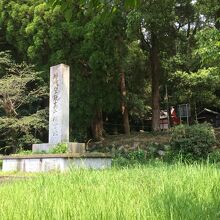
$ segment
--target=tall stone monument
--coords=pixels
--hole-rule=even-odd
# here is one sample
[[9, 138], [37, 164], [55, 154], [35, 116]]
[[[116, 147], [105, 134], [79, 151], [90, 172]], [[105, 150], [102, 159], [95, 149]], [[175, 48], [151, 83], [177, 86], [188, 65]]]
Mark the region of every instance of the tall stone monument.
[[62, 64], [50, 67], [50, 91], [49, 114], [49, 143], [37, 144], [33, 144], [32, 148], [33, 152], [44, 152], [42, 151], [48, 152], [52, 148], [56, 147], [59, 143], [66, 143], [70, 152], [75, 153], [83, 153], [85, 150], [85, 144], [81, 143], [70, 143], [69, 140], [69, 91], [70, 73], [70, 69], [68, 65]]
[[69, 142], [69, 66], [63, 64], [59, 64], [61, 65], [54, 66], [50, 68], [50, 91], [49, 114], [49, 143], [54, 144], [60, 143], [63, 142]]

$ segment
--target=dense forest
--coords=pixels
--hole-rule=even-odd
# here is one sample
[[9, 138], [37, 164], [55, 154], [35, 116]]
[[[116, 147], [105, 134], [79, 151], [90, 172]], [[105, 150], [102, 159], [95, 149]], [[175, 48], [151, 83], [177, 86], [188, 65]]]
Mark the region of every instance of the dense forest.
[[91, 137], [95, 140], [99, 140], [107, 133], [121, 132], [127, 134], [136, 129], [149, 118], [152, 124], [143, 126], [145, 130], [160, 131], [160, 110], [165, 109], [185, 103], [189, 103], [191, 107], [192, 123], [196, 113], [207, 107], [216, 111], [220, 110], [220, 5], [218, 0], [130, 0], [120, 1], [68, 0], [64, 1], [54, 0], [47, 1], [39, 0], [0, 0], [0, 146], [6, 149], [12, 146], [21, 147], [47, 140], [48, 112], [49, 67], [61, 63], [68, 64], [71, 69], [70, 132], [72, 140], [84, 141]]

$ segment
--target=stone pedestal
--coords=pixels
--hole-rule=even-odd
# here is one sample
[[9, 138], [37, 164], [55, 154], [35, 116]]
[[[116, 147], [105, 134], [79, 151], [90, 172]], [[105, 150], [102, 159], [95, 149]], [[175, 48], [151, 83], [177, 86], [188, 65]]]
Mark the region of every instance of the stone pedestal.
[[[33, 144], [32, 147], [32, 151], [35, 153], [45, 153], [43, 152], [47, 153], [53, 148], [57, 146], [56, 144], [47, 143], [44, 143], [40, 144]], [[67, 144], [68, 152], [71, 153], [85, 153], [85, 143], [69, 142], [70, 143], [65, 143]]]
[[111, 167], [111, 154], [96, 153], [72, 154], [68, 154], [47, 154], [25, 155], [16, 155], [6, 156], [0, 157], [0, 160], [3, 160], [3, 164], [2, 171], [5, 172], [37, 172], [58, 171], [66, 171], [70, 169], [81, 168], [98, 169], [102, 169]]

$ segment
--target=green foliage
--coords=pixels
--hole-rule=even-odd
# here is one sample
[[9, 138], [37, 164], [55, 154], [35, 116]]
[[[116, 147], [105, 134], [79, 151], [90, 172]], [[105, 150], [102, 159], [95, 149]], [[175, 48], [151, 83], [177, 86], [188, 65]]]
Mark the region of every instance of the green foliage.
[[9, 53], [0, 52], [0, 68], [2, 71], [2, 76], [0, 79], [0, 128], [1, 147], [10, 146], [13, 152], [16, 152], [16, 148], [25, 147], [29, 147], [33, 143], [39, 143], [42, 136], [43, 138], [44, 133], [47, 129], [47, 119], [48, 111], [43, 104], [48, 98], [47, 88], [44, 82], [40, 76], [41, 72], [35, 71], [34, 66], [26, 64], [27, 63], [18, 64], [13, 61]]
[[[168, 94], [170, 95], [169, 100], [172, 106], [182, 103], [190, 103], [193, 110], [196, 104], [198, 112], [205, 107], [211, 108], [215, 107], [219, 108], [220, 99], [218, 83], [220, 78], [219, 69], [219, 56], [218, 52], [219, 30], [213, 26], [218, 19], [217, 11], [220, 9], [216, 1], [206, 1], [200, 0], [193, 3], [190, 1], [180, 1], [177, 10], [177, 22], [176, 26], [178, 30], [177, 34], [175, 51], [171, 57], [167, 56], [163, 61], [163, 65], [167, 73]], [[192, 111], [192, 115], [194, 116], [194, 111]]]
[[139, 149], [141, 150], [137, 150], [130, 152], [117, 152], [113, 160], [113, 166], [123, 166], [121, 167], [128, 166], [132, 166], [136, 164], [146, 164], [148, 160], [147, 161], [146, 155], [146, 151]]
[[200, 56], [202, 64], [205, 67], [211, 67], [216, 66], [220, 67], [219, 60], [220, 62], [220, 56], [219, 52], [220, 48], [220, 31], [215, 28], [206, 28], [197, 33], [197, 45], [198, 45], [196, 50], [195, 53]]
[[67, 144], [65, 143], [60, 143], [58, 144], [53, 148], [49, 151], [49, 153], [56, 154], [58, 154], [67, 153], [68, 149]]
[[141, 162], [142, 161], [146, 158], [146, 152], [142, 150], [136, 150], [138, 151], [130, 152], [128, 155], [128, 159], [132, 161], [133, 161], [137, 160]]
[[216, 142], [215, 134], [214, 133], [214, 129], [208, 124], [196, 124], [191, 126], [185, 125], [180, 125], [174, 128], [172, 133], [172, 137], [170, 142], [173, 153], [177, 155], [182, 155], [183, 159], [190, 160], [199, 160], [206, 159], [214, 146], [215, 146]]
[[[166, 108], [166, 103], [163, 99], [165, 92], [165, 84], [167, 85], [170, 105], [174, 105], [187, 102], [191, 103], [191, 107], [197, 106], [198, 111], [205, 107], [211, 108], [215, 107], [220, 108], [220, 94], [219, 85], [220, 81], [219, 58], [219, 5], [217, 0], [200, 0], [196, 1], [186, 0], [145, 1], [135, 0], [116, 1], [86, 0], [69, 0], [65, 1], [57, 0], [36, 0], [24, 1], [16, 0], [12, 1], [0, 0], [0, 48], [11, 49], [16, 59], [35, 63], [39, 69], [49, 69], [49, 66], [62, 62], [71, 66], [70, 125], [73, 132], [78, 136], [87, 138], [86, 134], [97, 110], [101, 109], [106, 117], [116, 111], [119, 117], [121, 99], [119, 85], [120, 72], [125, 71], [127, 95], [125, 100], [132, 120], [144, 120], [151, 117], [151, 94], [152, 90], [150, 73], [154, 66], [151, 62], [152, 42], [152, 36], [156, 36], [157, 53], [160, 63], [160, 86], [161, 108]], [[29, 116], [42, 109], [42, 102], [43, 98], [29, 80], [36, 77], [39, 85], [42, 78], [48, 79], [49, 74], [40, 73], [38, 76], [26, 71], [30, 66], [26, 68], [24, 64], [13, 64], [16, 69], [20, 69], [18, 74], [14, 74], [11, 68], [13, 77], [5, 76], [5, 72], [13, 63], [9, 54], [3, 55], [0, 51], [0, 77], [4, 77], [0, 86], [1, 93], [7, 91], [14, 106], [12, 109], [2, 108], [0, 114], [5, 115], [3, 111], [8, 110], [7, 114], [19, 119], [24, 116]], [[33, 137], [34, 142], [39, 142], [39, 128], [36, 135], [25, 134], [24, 139], [19, 141], [26, 146]], [[7, 86], [12, 82], [15, 87], [14, 92]], [[48, 92], [41, 90], [42, 95]], [[26, 70], [20, 75], [22, 68]], [[26, 117], [27, 121], [33, 119]]]
[[5, 52], [0, 51], [0, 77], [3, 77], [4, 76], [7, 69], [10, 68], [10, 67], [13, 63], [10, 52], [9, 51], [5, 51]]
[[33, 154], [32, 150], [28, 150], [20, 149], [16, 152], [16, 154], [23, 155], [29, 155]]
[[[150, 101], [151, 93], [151, 88], [149, 80], [149, 75], [148, 77], [146, 73], [147, 69], [146, 64], [147, 57], [143, 52], [140, 47], [140, 44], [136, 41], [132, 41], [128, 46], [128, 52], [126, 57], [125, 58], [124, 68], [126, 75], [126, 85], [128, 92], [127, 101], [126, 99], [128, 106], [130, 115], [134, 120], [143, 119], [147, 117], [150, 114], [151, 110], [151, 105], [150, 107], [151, 99]], [[139, 86], [134, 86], [137, 85]]]
[[180, 71], [170, 74], [169, 78], [169, 82], [172, 87], [172, 96], [171, 100], [174, 104], [183, 103], [191, 103], [193, 107], [195, 103], [201, 108], [201, 106], [211, 106], [220, 107], [220, 98], [217, 94], [218, 89], [219, 91], [220, 76], [219, 71], [213, 67], [209, 67], [211, 68], [197, 70], [199, 72], [191, 72], [189, 73]]
[[213, 150], [210, 154], [209, 152], [208, 158], [208, 161], [211, 163], [220, 163], [220, 150], [218, 149]]
[[[140, 149], [131, 151], [120, 152], [116, 152], [115, 156], [113, 159], [113, 166], [120, 166], [118, 167], [131, 166], [145, 164], [149, 164], [150, 162], [163, 161], [167, 162], [171, 162], [167, 155], [168, 152], [164, 152], [169, 150], [165, 149], [168, 146], [163, 146], [157, 143], [151, 143], [147, 146], [147, 150]], [[165, 150], [163, 151], [164, 155], [160, 155], [160, 153], [161, 149]]]
[[[78, 0], [79, 7], [85, 10], [86, 8], [87, 13], [97, 12], [98, 11], [103, 10], [109, 13], [115, 13], [113, 12], [117, 11], [117, 5], [122, 4], [120, 0], [115, 0], [113, 5], [111, 2], [98, 0], [80, 0], [79, 2]], [[48, 0], [47, 2], [49, 6], [56, 7], [57, 5], [61, 6], [61, 9], [64, 15], [65, 19], [69, 22], [71, 21], [73, 17], [73, 13], [71, 9], [72, 5], [73, 7], [74, 0], [67, 1], [53, 0]], [[138, 7], [139, 6], [141, 1], [139, 0], [125, 0], [123, 3], [124, 6], [127, 10]], [[107, 11], [105, 10], [108, 9]]]

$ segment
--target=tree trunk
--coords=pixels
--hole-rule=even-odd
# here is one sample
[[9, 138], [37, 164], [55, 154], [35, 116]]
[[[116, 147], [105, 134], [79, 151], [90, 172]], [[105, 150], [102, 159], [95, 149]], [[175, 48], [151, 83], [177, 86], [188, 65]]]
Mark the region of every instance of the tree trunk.
[[9, 94], [3, 94], [2, 102], [5, 113], [7, 117], [12, 117], [17, 116], [17, 113], [15, 109], [14, 105], [8, 95]]
[[93, 138], [97, 140], [101, 140], [103, 136], [103, 122], [102, 111], [101, 109], [97, 109], [91, 125]]
[[160, 75], [160, 61], [158, 47], [158, 43], [157, 36], [153, 33], [152, 32], [151, 39], [151, 45], [150, 56], [151, 66], [152, 84], [152, 127], [153, 131], [159, 131], [160, 129], [160, 95], [159, 91]]
[[125, 78], [125, 74], [123, 71], [120, 76], [120, 81], [121, 97], [121, 109], [123, 118], [123, 122], [124, 132], [125, 134], [130, 135], [130, 129], [129, 118], [127, 105], [126, 100], [126, 94], [127, 96], [126, 89]]
[[216, 10], [218, 11], [215, 13], [215, 25], [216, 29], [220, 30], [220, 20], [219, 22], [220, 16], [220, 10]]

